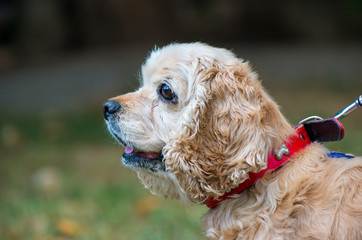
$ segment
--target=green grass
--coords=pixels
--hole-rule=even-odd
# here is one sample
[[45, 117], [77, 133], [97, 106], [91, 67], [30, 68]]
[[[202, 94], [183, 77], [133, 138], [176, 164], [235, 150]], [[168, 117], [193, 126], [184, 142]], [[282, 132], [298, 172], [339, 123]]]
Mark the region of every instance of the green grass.
[[[67, 115], [47, 115], [39, 117], [21, 116], [17, 115], [2, 117], [0, 121], [0, 164], [0, 239], [13, 240], [23, 239], [40, 240], [56, 240], [77, 239], [81, 240], [112, 239], [160, 240], [158, 239], [203, 239], [201, 217], [206, 210], [204, 206], [193, 205], [187, 206], [177, 201], [167, 200], [152, 196], [138, 181], [136, 174], [120, 165], [120, 157], [122, 150], [109, 136], [104, 125], [101, 113], [90, 112]], [[321, 91], [307, 89], [291, 92], [280, 88], [270, 91], [282, 107], [283, 111], [291, 123], [296, 123], [302, 118], [315, 114], [327, 117], [332, 115], [357, 97], [357, 90], [348, 88], [343, 96], [336, 87]], [[343, 141], [326, 145], [331, 149], [362, 155], [362, 129], [361, 122], [362, 110], [343, 120], [346, 130], [346, 135]], [[304, 99], [296, 103], [294, 99]]]
[[53, 116], [35, 119], [22, 116], [12, 117], [12, 121], [1, 119], [1, 125], [2, 139], [0, 151], [0, 160], [1, 164], [0, 173], [0, 239], [16, 240], [21, 239], [43, 240], [76, 239], [150, 239], [200, 239], [202, 235], [200, 219], [205, 210], [203, 206], [187, 206], [177, 201], [166, 200], [152, 196], [139, 182], [134, 172], [121, 166], [120, 159], [122, 148], [115, 144], [106, 131], [103, 121], [102, 116], [97, 113], [85, 113], [74, 116]]

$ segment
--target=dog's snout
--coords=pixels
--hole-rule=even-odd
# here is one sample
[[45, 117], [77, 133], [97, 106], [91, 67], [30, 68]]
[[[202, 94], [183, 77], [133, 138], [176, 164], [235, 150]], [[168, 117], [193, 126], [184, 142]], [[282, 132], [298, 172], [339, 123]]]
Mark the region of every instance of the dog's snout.
[[103, 111], [104, 117], [107, 121], [110, 116], [111, 116], [121, 109], [121, 104], [119, 102], [112, 100], [107, 100], [103, 105]]

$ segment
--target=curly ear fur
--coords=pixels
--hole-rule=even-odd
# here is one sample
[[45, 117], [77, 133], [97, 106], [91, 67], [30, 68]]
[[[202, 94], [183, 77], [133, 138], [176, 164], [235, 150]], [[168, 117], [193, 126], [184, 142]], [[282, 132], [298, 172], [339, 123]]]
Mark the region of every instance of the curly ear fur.
[[252, 72], [247, 62], [236, 60], [233, 64], [225, 65], [215, 60], [199, 60], [199, 68], [190, 92], [190, 102], [183, 115], [182, 123], [179, 129], [173, 133], [169, 143], [164, 147], [165, 163], [168, 171], [174, 174], [182, 189], [188, 193], [194, 200], [201, 200], [208, 196], [218, 197], [229, 191], [248, 178], [248, 172], [257, 172], [266, 168], [267, 154], [275, 147], [279, 147], [283, 140], [292, 133], [292, 128], [283, 117], [274, 103], [262, 88], [256, 74]]

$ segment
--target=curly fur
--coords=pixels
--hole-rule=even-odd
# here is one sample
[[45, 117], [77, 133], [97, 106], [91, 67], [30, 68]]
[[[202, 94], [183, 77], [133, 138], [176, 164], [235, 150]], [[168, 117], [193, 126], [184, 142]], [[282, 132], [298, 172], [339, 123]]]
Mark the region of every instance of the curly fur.
[[[199, 43], [191, 44], [172, 44], [160, 49], [155, 49], [142, 67], [140, 89], [133, 93], [113, 98], [121, 104], [123, 110], [117, 114], [117, 122], [107, 125], [122, 137], [122, 142], [144, 152], [163, 152], [165, 171], [151, 172], [146, 169], [136, 169], [141, 182], [155, 194], [168, 198], [182, 199], [186, 201], [199, 203], [209, 196], [216, 198], [236, 187], [248, 177], [248, 172], [256, 172], [265, 169], [268, 153], [277, 148], [293, 133], [293, 129], [280, 112], [277, 105], [265, 91], [247, 62], [237, 58], [229, 51]], [[206, 213], [204, 220], [207, 239], [362, 239], [362, 159], [330, 159], [321, 145], [314, 143], [297, 154], [284, 166], [272, 174], [267, 174], [249, 189], [223, 202]], [[178, 102], [174, 104], [162, 101], [157, 93], [158, 86], [165, 80], [178, 96]]]

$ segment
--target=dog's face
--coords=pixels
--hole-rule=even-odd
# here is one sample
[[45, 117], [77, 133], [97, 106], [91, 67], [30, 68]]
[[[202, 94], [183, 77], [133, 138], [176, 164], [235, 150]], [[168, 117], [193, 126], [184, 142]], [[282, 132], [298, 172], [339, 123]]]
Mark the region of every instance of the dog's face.
[[208, 196], [218, 197], [238, 185], [247, 178], [250, 171], [256, 172], [266, 167], [267, 156], [273, 147], [278, 145], [291, 133], [291, 129], [280, 113], [277, 107], [261, 87], [256, 75], [252, 73], [248, 63], [236, 58], [232, 53], [224, 49], [215, 48], [199, 43], [191, 44], [175, 44], [153, 51], [142, 67], [141, 76], [141, 86], [137, 91], [111, 99], [104, 104], [104, 113], [109, 132], [126, 148], [122, 158], [123, 164], [136, 170], [141, 181], [154, 193], [165, 197], [191, 199], [201, 201]]

